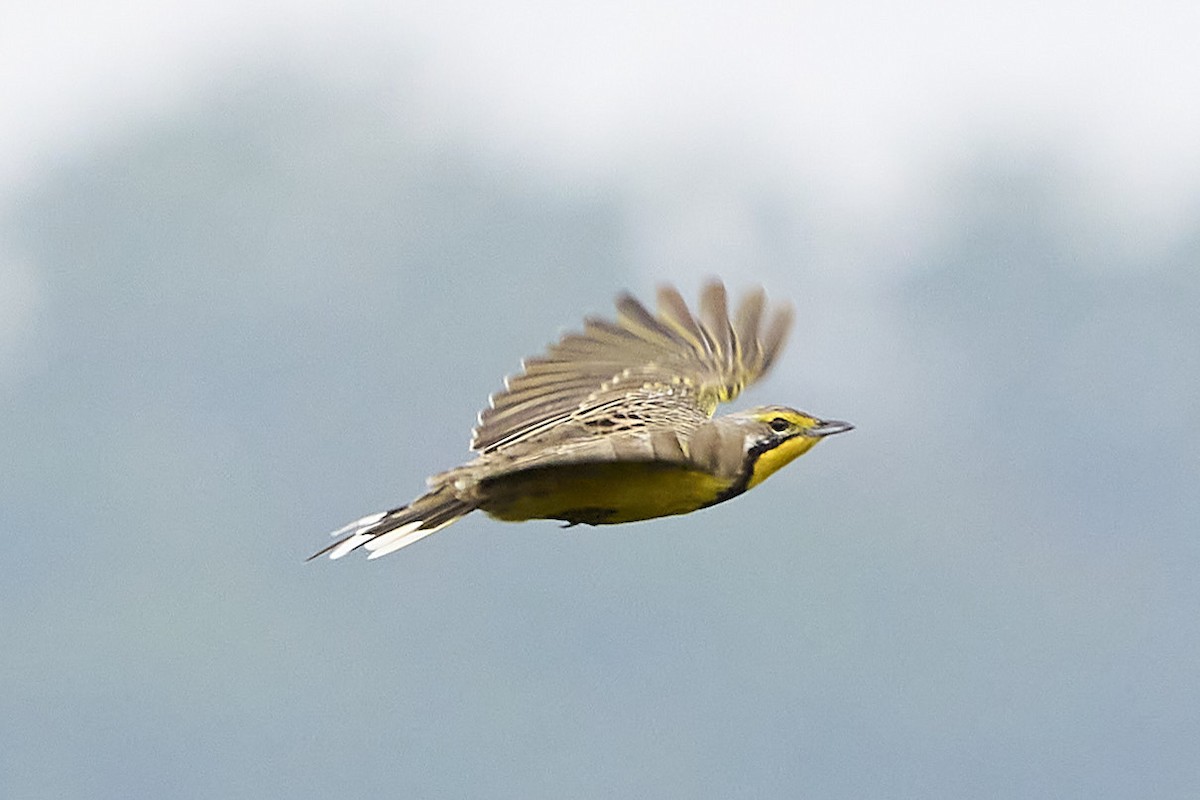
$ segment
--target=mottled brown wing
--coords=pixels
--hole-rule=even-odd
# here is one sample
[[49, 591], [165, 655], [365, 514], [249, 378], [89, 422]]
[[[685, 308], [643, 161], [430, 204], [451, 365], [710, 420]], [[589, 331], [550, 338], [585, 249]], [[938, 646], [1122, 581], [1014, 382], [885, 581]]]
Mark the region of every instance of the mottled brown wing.
[[661, 287], [656, 315], [627, 293], [618, 297], [616, 322], [588, 317], [582, 333], [567, 334], [540, 356], [525, 360], [523, 373], [506, 379], [506, 389], [490, 397], [490, 407], [481, 413], [470, 447], [485, 454], [540, 434], [567, 421], [620, 409], [622, 397], [652, 398], [649, 414], [661, 414], [664, 425], [674, 417], [710, 417], [718, 403], [730, 400], [768, 371], [783, 346], [793, 316], [789, 307], [776, 308], [764, 325], [767, 304], [761, 288], [746, 295], [730, 318], [725, 288], [719, 281], [711, 281], [702, 290], [698, 315], [694, 316], [674, 287]]

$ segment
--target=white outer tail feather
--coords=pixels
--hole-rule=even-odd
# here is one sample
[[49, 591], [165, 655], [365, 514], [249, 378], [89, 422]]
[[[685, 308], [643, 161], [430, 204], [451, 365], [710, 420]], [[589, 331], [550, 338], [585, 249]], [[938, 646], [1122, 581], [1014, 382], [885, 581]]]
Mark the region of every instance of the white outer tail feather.
[[345, 555], [373, 537], [369, 530], [386, 517], [387, 512], [379, 512], [365, 516], [330, 533], [331, 538], [350, 534], [347, 538], [337, 545], [329, 554], [330, 560], [335, 560]]
[[[375, 559], [394, 552], [418, 541], [446, 527], [473, 510], [473, 506], [435, 490], [406, 507], [367, 515], [332, 532], [330, 537], [343, 538], [311, 557], [327, 554], [331, 560], [336, 560], [361, 547], [369, 552], [368, 559]], [[428, 519], [433, 524], [423, 527]], [[414, 518], [414, 513], [420, 514], [420, 518]]]
[[405, 524], [393, 530], [374, 537], [363, 546], [372, 554], [368, 558], [375, 558], [398, 549], [404, 545], [410, 534], [421, 533], [420, 528], [422, 521], [418, 519]]
[[438, 531], [451, 522], [425, 529], [417, 529], [422, 521], [415, 521], [395, 530], [377, 537], [368, 542], [364, 546], [370, 553], [368, 560], [375, 559], [394, 552]]
[[371, 539], [372, 535], [368, 533], [359, 532], [352, 535], [336, 545], [329, 555], [330, 560], [339, 559]]
[[373, 533], [373, 529], [387, 516], [388, 512], [379, 512], [362, 518], [331, 533], [330, 537], [334, 537], [351, 534], [330, 551], [329, 557], [332, 561], [338, 559], [361, 547], [370, 552], [369, 560], [389, 554], [421, 539], [441, 529], [445, 524], [432, 528], [421, 530], [422, 520], [415, 520], [382, 534]]

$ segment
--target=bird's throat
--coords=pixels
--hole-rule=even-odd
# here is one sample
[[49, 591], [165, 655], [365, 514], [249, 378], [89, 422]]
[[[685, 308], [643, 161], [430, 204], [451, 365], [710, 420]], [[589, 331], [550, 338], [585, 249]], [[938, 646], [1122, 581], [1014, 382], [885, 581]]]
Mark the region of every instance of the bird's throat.
[[752, 466], [750, 477], [746, 485], [747, 489], [753, 488], [774, 473], [808, 451], [820, 440], [816, 437], [796, 436], [786, 440], [774, 447], [759, 454]]

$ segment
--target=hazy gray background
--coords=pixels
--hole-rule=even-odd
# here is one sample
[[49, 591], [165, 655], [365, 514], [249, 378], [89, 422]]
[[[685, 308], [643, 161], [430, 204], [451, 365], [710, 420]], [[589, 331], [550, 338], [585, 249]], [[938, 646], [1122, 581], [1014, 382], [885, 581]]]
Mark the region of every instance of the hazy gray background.
[[[1189, 798], [1200, 795], [1200, 103], [1199, 6], [1151, 2], [1136, 12], [1091, 3], [609, 4], [409, 7], [389, 4], [85, 4], [9, 3], [0, 29], [0, 605], [0, 796], [18, 798], [236, 797]], [[302, 562], [335, 526], [418, 493], [426, 474], [462, 460], [472, 417], [507, 371], [626, 287], [645, 293], [666, 279], [693, 293], [709, 273], [795, 302], [799, 323], [783, 364], [742, 403], [783, 402], [858, 424], [739, 501], [684, 518], [599, 530], [472, 519], [384, 561]]]

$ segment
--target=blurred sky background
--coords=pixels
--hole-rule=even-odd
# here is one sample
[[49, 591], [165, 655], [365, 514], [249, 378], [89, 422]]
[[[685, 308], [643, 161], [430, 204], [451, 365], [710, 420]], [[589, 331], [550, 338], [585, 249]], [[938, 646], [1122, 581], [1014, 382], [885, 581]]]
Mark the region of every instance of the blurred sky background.
[[[1200, 5], [1169, 2], [772, 3], [95, 3], [14, 1], [0, 9], [0, 640], [0, 796], [15, 798], [241, 797], [1190, 798], [1200, 796], [1200, 131]], [[799, 312], [791, 346], [772, 378], [738, 403], [781, 402], [858, 424], [745, 497], [691, 516], [599, 530], [471, 519], [383, 561], [302, 562], [335, 526], [415, 496], [427, 474], [462, 461], [473, 416], [507, 373], [587, 313], [608, 312], [614, 293], [674, 281], [690, 296], [714, 273], [737, 291], [760, 283]]]

